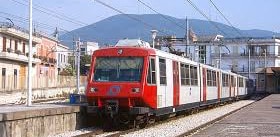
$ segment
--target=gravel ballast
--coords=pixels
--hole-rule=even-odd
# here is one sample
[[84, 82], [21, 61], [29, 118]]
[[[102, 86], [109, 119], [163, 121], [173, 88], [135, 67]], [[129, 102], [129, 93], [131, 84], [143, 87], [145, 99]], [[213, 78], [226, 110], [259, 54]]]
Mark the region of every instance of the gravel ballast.
[[[194, 114], [181, 118], [167, 122], [154, 126], [143, 129], [123, 135], [120, 136], [127, 137], [171, 137], [178, 136], [182, 134], [197, 128], [218, 118], [228, 114], [234, 111], [254, 102], [254, 100], [243, 100], [241, 101], [235, 102], [231, 104], [229, 104], [212, 109]], [[98, 128], [91, 127], [93, 128], [88, 128], [74, 131], [70, 132], [67, 132], [57, 135], [51, 137], [66, 137], [75, 136], [97, 130]], [[117, 131], [115, 132], [109, 132], [97, 135], [96, 136], [98, 137], [111, 136], [109, 135], [119, 132]]]
[[182, 134], [192, 130], [198, 127], [214, 120], [229, 113], [234, 111], [254, 102], [253, 100], [244, 100], [216, 108], [205, 111], [195, 114], [191, 115], [165, 123], [154, 126], [149, 128], [143, 129], [123, 135], [121, 136], [128, 137], [144, 137], [142, 136], [149, 137], [163, 137], [163, 136], [167, 137], [171, 137], [178, 136]]

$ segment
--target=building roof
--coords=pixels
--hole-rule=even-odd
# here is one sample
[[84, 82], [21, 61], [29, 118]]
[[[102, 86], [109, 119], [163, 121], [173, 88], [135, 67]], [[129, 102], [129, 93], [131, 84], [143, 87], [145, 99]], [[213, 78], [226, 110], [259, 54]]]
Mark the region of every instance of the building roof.
[[205, 36], [198, 36], [197, 42], [199, 43], [204, 42], [202, 43], [209, 42], [214, 42], [219, 41], [224, 38], [223, 37], [222, 35], [207, 35]]

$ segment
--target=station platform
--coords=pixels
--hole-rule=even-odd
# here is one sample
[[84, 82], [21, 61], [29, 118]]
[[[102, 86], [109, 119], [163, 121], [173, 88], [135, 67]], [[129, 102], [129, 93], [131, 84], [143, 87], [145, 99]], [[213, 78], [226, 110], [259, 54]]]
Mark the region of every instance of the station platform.
[[256, 102], [228, 116], [204, 129], [203, 129], [192, 135], [192, 137], [276, 137], [280, 137], [280, 94], [272, 94], [263, 99]]
[[71, 105], [66, 103], [64, 104], [35, 104], [29, 107], [25, 105], [4, 105], [0, 106], [0, 137], [43, 137], [56, 134], [61, 133], [68, 131], [72, 131], [80, 128], [81, 126], [82, 114], [81, 114], [86, 105], [84, 104], [79, 104]]

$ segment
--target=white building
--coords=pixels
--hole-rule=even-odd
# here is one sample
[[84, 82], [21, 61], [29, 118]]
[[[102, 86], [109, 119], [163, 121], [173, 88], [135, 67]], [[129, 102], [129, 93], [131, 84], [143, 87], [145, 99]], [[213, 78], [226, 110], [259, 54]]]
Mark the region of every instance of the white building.
[[81, 46], [81, 55], [92, 55], [95, 50], [99, 49], [98, 43], [94, 42], [83, 42], [83, 44]]
[[[280, 39], [271, 38], [253, 39], [243, 38], [229, 39], [225, 39], [220, 35], [215, 35], [217, 36], [198, 37], [198, 40], [193, 42], [187, 46], [184, 42], [180, 43], [180, 42], [171, 43], [176, 51], [186, 51], [185, 56], [192, 60], [198, 61], [201, 63], [210, 65], [219, 68], [237, 73], [250, 78], [255, 81], [257, 90], [270, 91], [275, 90], [276, 88], [280, 90], [280, 79], [271, 79], [274, 77], [279, 77], [276, 75], [280, 72], [275, 72], [275, 68], [280, 67]], [[269, 83], [265, 85], [265, 81], [276, 81], [272, 87], [268, 87]], [[168, 47], [161, 47], [162, 50], [168, 51]], [[264, 70], [264, 68], [273, 68], [269, 69]], [[270, 75], [266, 76], [269, 71]]]
[[57, 54], [57, 65], [58, 73], [60, 72], [69, 65], [68, 60], [69, 51], [69, 47], [66, 46], [61, 44], [58, 44], [56, 52]]
[[[8, 91], [20, 89], [26, 89], [27, 87], [27, 83], [28, 57], [29, 46], [28, 39], [29, 41], [29, 36], [28, 32], [18, 27], [14, 26], [10, 26], [3, 24], [0, 27], [0, 83], [0, 91]], [[32, 61], [33, 65], [32, 78], [33, 76], [33, 83], [32, 83], [34, 86], [36, 79], [36, 73], [37, 65], [35, 65], [41, 62], [41, 60], [37, 58], [36, 48], [37, 44], [42, 43], [41, 38], [34, 36], [33, 37], [33, 43], [32, 47], [33, 53], [33, 57]]]

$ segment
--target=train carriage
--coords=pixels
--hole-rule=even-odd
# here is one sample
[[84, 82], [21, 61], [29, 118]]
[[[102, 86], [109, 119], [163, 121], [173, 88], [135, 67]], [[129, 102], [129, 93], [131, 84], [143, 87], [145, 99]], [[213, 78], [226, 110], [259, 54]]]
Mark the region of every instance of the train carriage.
[[132, 118], [142, 122], [147, 121], [148, 117], [154, 116], [155, 117], [174, 113], [207, 105], [235, 99], [241, 96], [245, 96], [247, 93], [245, 85], [245, 77], [229, 72], [223, 71], [219, 69], [192, 61], [183, 57], [179, 56], [159, 50], [147, 47], [142, 47], [136, 44], [132, 46], [119, 46], [101, 49], [94, 52], [91, 65], [86, 94], [89, 104], [88, 110], [95, 113], [99, 113], [106, 117], [121, 119], [128, 119], [130, 122]]

